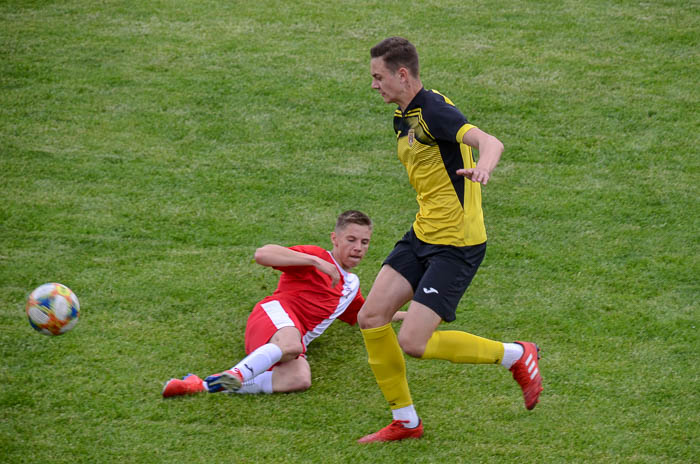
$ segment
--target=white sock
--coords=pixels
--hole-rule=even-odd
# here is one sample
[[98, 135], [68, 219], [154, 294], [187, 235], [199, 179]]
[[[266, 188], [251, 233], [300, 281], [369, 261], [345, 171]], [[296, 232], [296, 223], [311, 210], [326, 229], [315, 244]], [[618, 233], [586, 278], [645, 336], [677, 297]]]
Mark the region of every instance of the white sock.
[[403, 425], [406, 428], [414, 428], [418, 426], [420, 422], [413, 404], [405, 407], [392, 410], [392, 415], [394, 420], [408, 421], [408, 423]]
[[272, 371], [267, 371], [250, 380], [245, 382], [239, 390], [235, 391], [235, 393], [242, 394], [253, 394], [264, 393], [269, 394], [273, 393], [272, 380]]
[[504, 343], [504, 353], [503, 358], [501, 364], [507, 368], [510, 369], [515, 362], [523, 356], [524, 350], [521, 344], [515, 343]]
[[259, 347], [234, 366], [231, 370], [237, 370], [242, 374], [244, 382], [250, 380], [266, 371], [280, 360], [283, 354], [280, 348], [276, 344], [269, 343]]

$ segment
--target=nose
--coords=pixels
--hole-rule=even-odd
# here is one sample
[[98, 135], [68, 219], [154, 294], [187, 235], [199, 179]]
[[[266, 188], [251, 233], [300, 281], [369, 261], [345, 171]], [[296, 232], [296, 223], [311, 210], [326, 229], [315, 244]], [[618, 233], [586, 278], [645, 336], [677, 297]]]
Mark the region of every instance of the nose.
[[379, 89], [379, 85], [377, 81], [374, 79], [373, 79], [371, 84], [371, 88], [375, 89]]

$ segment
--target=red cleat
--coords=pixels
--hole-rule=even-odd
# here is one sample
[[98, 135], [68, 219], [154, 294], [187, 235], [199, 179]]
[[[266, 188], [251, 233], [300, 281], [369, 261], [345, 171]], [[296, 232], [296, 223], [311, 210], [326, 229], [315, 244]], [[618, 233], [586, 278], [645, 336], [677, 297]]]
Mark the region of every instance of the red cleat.
[[416, 428], [407, 428], [403, 426], [403, 423], [407, 423], [409, 421], [393, 420], [389, 425], [374, 433], [365, 436], [357, 440], [358, 443], [382, 442], [395, 441], [412, 438], [420, 438], [423, 434], [422, 420]]
[[165, 398], [177, 396], [193, 394], [205, 391], [202, 379], [194, 374], [189, 374], [182, 379], [171, 379], [166, 383], [161, 396]]
[[542, 384], [542, 378], [538, 367], [539, 353], [539, 348], [535, 343], [515, 341], [523, 347], [524, 353], [520, 359], [514, 363], [510, 370], [513, 374], [513, 377], [522, 388], [526, 409], [531, 410], [535, 407], [539, 400], [539, 396], [543, 389]]

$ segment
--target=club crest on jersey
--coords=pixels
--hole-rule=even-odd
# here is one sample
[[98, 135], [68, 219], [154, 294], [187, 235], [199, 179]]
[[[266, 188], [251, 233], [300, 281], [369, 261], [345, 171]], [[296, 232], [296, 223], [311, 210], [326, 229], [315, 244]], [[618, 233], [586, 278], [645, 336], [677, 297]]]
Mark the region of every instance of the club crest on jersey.
[[414, 143], [415, 139], [415, 130], [411, 128], [408, 132], [408, 143], [409, 147], [412, 147]]

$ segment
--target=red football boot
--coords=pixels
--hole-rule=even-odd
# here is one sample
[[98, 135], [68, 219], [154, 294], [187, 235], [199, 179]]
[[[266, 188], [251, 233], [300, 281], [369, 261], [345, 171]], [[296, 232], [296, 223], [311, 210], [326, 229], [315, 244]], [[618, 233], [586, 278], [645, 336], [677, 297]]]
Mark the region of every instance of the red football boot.
[[542, 384], [542, 378], [540, 374], [538, 363], [539, 357], [539, 348], [535, 343], [515, 341], [523, 347], [524, 353], [518, 361], [516, 361], [510, 369], [513, 375], [513, 377], [522, 389], [526, 408], [531, 411], [539, 401], [539, 396], [543, 389]]
[[194, 374], [189, 374], [181, 379], [170, 379], [165, 385], [162, 394], [164, 398], [175, 396], [188, 395], [205, 391], [202, 379]]
[[406, 428], [403, 424], [409, 421], [393, 420], [389, 425], [374, 433], [365, 436], [357, 440], [360, 443], [382, 442], [395, 441], [412, 438], [420, 438], [423, 434], [423, 426], [421, 420], [416, 428]]

